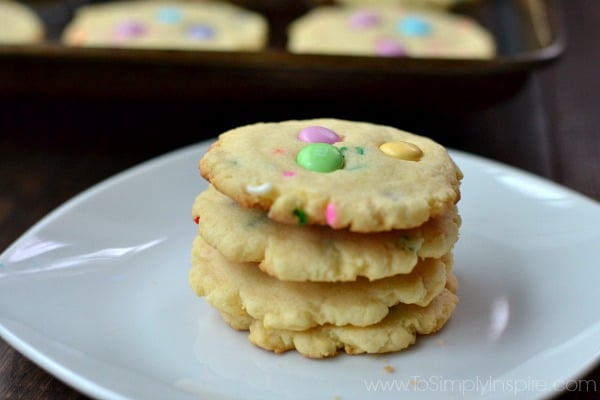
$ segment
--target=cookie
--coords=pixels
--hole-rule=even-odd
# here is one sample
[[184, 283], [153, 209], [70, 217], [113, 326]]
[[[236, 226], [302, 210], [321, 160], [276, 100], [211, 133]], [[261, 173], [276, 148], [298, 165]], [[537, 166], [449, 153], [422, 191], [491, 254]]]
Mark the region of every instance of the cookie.
[[0, 44], [4, 45], [9, 44], [32, 44], [41, 42], [44, 38], [44, 27], [40, 18], [28, 7], [24, 4], [18, 2], [7, 0], [0, 0]]
[[474, 2], [477, 0], [337, 0], [336, 3], [355, 6], [386, 5], [418, 7], [437, 7], [447, 9], [455, 7], [461, 4]]
[[426, 306], [445, 288], [447, 271], [451, 268], [452, 260], [450, 256], [440, 259], [425, 259], [416, 266], [411, 274], [400, 275], [371, 282], [363, 278], [352, 282], [334, 283], [296, 282], [280, 281], [264, 273], [253, 263], [236, 263], [229, 261], [198, 236], [194, 241], [192, 266], [189, 279], [193, 290], [200, 296], [204, 296], [213, 307], [226, 314], [252, 318], [259, 321], [267, 329], [280, 329], [298, 331], [325, 324], [363, 326], [372, 325], [382, 320], [389, 313], [389, 308], [399, 303]]
[[266, 44], [268, 31], [267, 22], [263, 16], [225, 2], [197, 1], [171, 1], [152, 0], [148, 1], [134, 1], [112, 2], [84, 6], [77, 11], [74, 19], [63, 32], [62, 40], [66, 45], [75, 46], [146, 48], [199, 50], [247, 51], [261, 50]]
[[300, 225], [311, 224], [326, 225], [334, 229], [346, 228], [355, 232], [375, 232], [418, 227], [431, 218], [442, 217], [451, 211], [460, 197], [459, 187], [462, 174], [444, 147], [430, 139], [387, 126], [335, 119], [314, 119], [255, 124], [231, 130], [221, 135], [200, 160], [200, 173], [221, 192], [246, 208], [259, 208], [268, 212], [268, 217], [281, 223]]
[[[267, 329], [260, 321], [254, 320], [248, 325], [250, 342], [264, 349], [279, 353], [294, 349], [306, 357], [315, 358], [330, 357], [336, 355], [338, 351], [342, 350], [349, 354], [359, 354], [363, 353], [376, 354], [400, 351], [415, 343], [417, 335], [431, 334], [440, 330], [447, 322], [453, 313], [458, 302], [457, 296], [445, 288], [428, 306], [424, 307], [413, 305], [400, 304], [392, 307], [389, 313], [381, 322], [365, 327], [325, 325], [302, 331]], [[231, 324], [236, 325], [235, 318], [228, 316], [224, 316], [224, 320]]]
[[264, 211], [256, 209], [245, 209], [210, 186], [196, 198], [193, 207], [193, 216], [199, 219], [198, 233], [212, 246], [228, 259], [235, 262], [256, 262], [261, 270], [281, 280], [294, 281], [352, 281], [360, 277], [375, 280], [398, 274], [410, 273], [420, 258], [440, 258], [451, 250], [458, 238], [460, 219], [456, 207], [451, 208], [447, 214], [430, 220], [419, 227], [406, 230], [395, 230], [387, 232], [366, 234], [354, 233], [344, 229], [334, 230], [321, 226], [297, 226], [278, 223], [268, 218]]
[[393, 6], [370, 5], [365, 7], [353, 6], [326, 6], [316, 8], [293, 22], [289, 27], [288, 33], [289, 39], [287, 48], [290, 52], [391, 57], [460, 58], [465, 59], [489, 59], [495, 56], [496, 48], [493, 36], [473, 19], [439, 10], [415, 9]]

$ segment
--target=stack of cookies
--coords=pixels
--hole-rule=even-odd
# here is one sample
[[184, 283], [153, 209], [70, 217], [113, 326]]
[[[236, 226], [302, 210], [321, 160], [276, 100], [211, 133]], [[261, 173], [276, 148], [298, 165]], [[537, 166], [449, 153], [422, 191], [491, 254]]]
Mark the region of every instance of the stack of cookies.
[[193, 245], [190, 281], [194, 291], [208, 301], [232, 328], [249, 331], [249, 340], [256, 345], [278, 353], [293, 349], [308, 357], [317, 358], [332, 356], [342, 350], [350, 354], [397, 352], [414, 343], [418, 334], [429, 334], [441, 329], [451, 316], [457, 303], [457, 281], [452, 272], [452, 249], [458, 238], [460, 219], [456, 206], [462, 174], [442, 146], [429, 139], [386, 126], [332, 119], [311, 120], [256, 124], [235, 129], [221, 135], [200, 161], [201, 174], [211, 183], [194, 201], [193, 215], [198, 224], [198, 234]]

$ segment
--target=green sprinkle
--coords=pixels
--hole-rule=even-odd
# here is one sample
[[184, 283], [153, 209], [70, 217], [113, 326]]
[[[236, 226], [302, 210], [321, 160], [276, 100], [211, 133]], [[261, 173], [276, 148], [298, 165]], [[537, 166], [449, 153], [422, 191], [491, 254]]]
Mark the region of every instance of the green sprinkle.
[[356, 152], [361, 155], [364, 155], [364, 148], [360, 147], [355, 147]]
[[406, 235], [402, 237], [401, 242], [402, 240], [402, 245], [404, 249], [413, 253], [417, 253], [421, 248], [423, 243], [423, 239], [421, 238], [411, 238], [410, 236]]
[[294, 216], [296, 216], [298, 219], [298, 224], [301, 225], [306, 225], [308, 221], [308, 219], [306, 213], [301, 210], [297, 209], [296, 208], [293, 212]]
[[345, 155], [346, 151], [347, 153], [348, 148], [345, 146], [341, 146], [343, 147], [339, 148], [340, 153], [343, 155]]

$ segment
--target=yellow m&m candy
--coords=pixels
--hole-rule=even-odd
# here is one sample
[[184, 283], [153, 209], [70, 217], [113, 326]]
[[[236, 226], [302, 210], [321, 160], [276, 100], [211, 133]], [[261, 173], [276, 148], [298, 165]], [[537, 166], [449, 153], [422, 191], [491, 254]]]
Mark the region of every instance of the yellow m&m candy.
[[417, 146], [411, 143], [405, 142], [399, 141], [401, 142], [386, 142], [379, 146], [380, 151], [389, 156], [401, 160], [413, 161], [417, 161], [422, 158], [423, 154], [422, 150]]

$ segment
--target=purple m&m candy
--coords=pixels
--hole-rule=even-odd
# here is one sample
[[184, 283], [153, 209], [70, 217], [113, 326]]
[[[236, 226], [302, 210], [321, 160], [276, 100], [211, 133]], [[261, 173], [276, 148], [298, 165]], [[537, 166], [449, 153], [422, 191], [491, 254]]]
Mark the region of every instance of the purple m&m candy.
[[143, 36], [146, 32], [146, 27], [142, 23], [135, 21], [127, 20], [129, 21], [124, 21], [118, 24], [115, 29], [115, 34], [117, 38], [122, 39], [133, 38]]
[[209, 39], [215, 36], [215, 30], [212, 26], [205, 24], [195, 24], [188, 27], [186, 32], [189, 37], [194, 39], [201, 40]]
[[380, 15], [372, 11], [366, 10], [358, 10], [350, 16], [350, 26], [355, 29], [364, 29], [372, 27], [378, 25], [381, 21]]
[[318, 126], [310, 126], [301, 130], [298, 135], [298, 139], [304, 142], [313, 143], [323, 143], [332, 144], [340, 141], [340, 137], [336, 133], [329, 129], [324, 127]]

